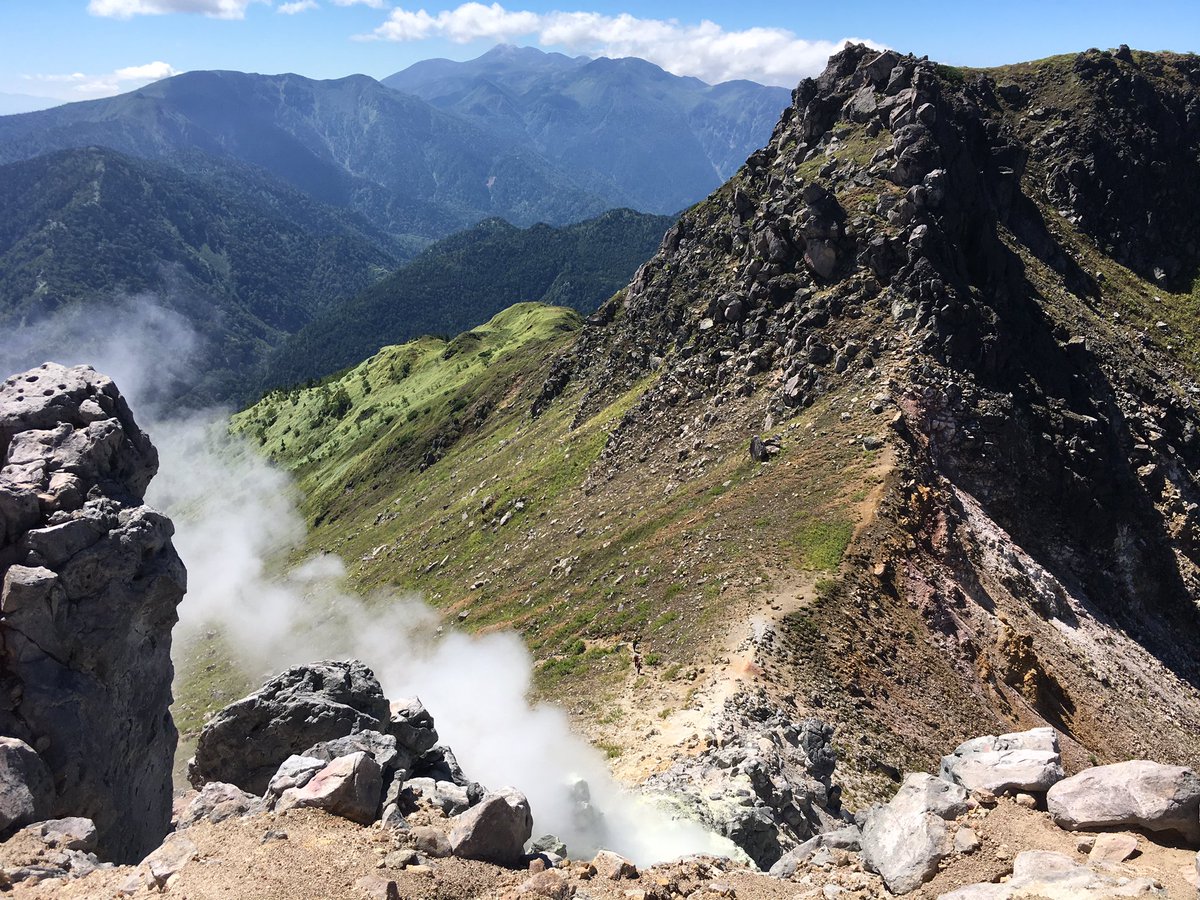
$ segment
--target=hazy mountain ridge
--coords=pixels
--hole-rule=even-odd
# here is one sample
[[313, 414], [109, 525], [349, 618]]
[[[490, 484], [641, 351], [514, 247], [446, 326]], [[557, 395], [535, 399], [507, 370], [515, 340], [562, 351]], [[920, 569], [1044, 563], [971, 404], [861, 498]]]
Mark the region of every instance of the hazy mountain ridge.
[[[741, 81], [710, 87], [694, 79], [677, 78], [642, 60], [589, 60], [501, 48], [472, 63], [426, 62], [415, 68], [410, 91], [401, 72], [387, 80], [396, 90], [360, 74], [322, 82], [292, 74], [264, 75], [225, 71], [197, 71], [175, 76], [118, 96], [0, 118], [0, 163], [17, 161], [68, 148], [102, 146], [133, 156], [170, 162], [189, 172], [201, 155], [253, 165], [319, 201], [360, 213], [411, 249], [492, 216], [526, 227], [540, 221], [561, 225], [622, 206], [663, 214], [674, 213], [702, 198], [765, 140], [788, 92]], [[476, 64], [490, 74], [463, 81]], [[457, 103], [443, 96], [447, 90], [464, 94]]]
[[566, 307], [587, 315], [625, 283], [637, 266], [652, 254], [673, 219], [616, 209], [591, 220], [560, 228], [540, 224], [523, 230], [500, 220], [490, 220], [438, 242], [389, 277], [322, 314], [281, 345], [265, 362], [264, 388], [286, 386], [324, 376], [358, 362], [387, 345], [400, 343], [425, 334], [453, 335], [479, 325], [516, 302], [533, 301]]
[[398, 258], [387, 235], [263, 176], [255, 170], [230, 166], [209, 167], [207, 176], [188, 176], [169, 165], [131, 158], [103, 148], [64, 151], [0, 167], [0, 202], [6, 213], [0, 225], [0, 322], [11, 328], [32, 328], [48, 321], [99, 316], [120, 297], [152, 293], [151, 304], [179, 313], [204, 340], [192, 382], [186, 389], [197, 399], [225, 399], [244, 390], [243, 378], [269, 345], [302, 326], [323, 307], [353, 295], [395, 267]]
[[697, 79], [675, 76], [642, 59], [574, 58], [523, 48], [500, 46], [476, 60], [459, 63], [442, 60], [424, 61], [382, 80], [385, 85], [420, 96], [438, 108], [453, 111], [485, 127], [527, 144], [595, 190], [609, 194], [615, 190], [633, 207], [666, 214], [687, 206], [731, 176], [753, 150], [765, 143], [781, 109], [788, 104], [788, 90], [741, 81], [711, 86]]
[[320, 201], [359, 211], [375, 224], [400, 237], [419, 241], [441, 236], [488, 216], [500, 216], [525, 225], [541, 220], [560, 223], [600, 212], [607, 205], [598, 197], [586, 194], [535, 154], [497, 139], [462, 118], [437, 111], [421, 100], [387, 89], [365, 75], [320, 82], [294, 75], [269, 76], [217, 71], [182, 74], [117, 97], [0, 119], [0, 161], [17, 161], [63, 148], [100, 145], [134, 156], [163, 160], [191, 151], [252, 164]]

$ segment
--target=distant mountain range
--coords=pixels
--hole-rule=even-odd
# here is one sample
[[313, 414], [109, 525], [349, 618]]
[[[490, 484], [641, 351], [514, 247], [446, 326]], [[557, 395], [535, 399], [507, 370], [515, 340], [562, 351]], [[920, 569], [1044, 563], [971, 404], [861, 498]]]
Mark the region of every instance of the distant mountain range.
[[167, 161], [188, 168], [178, 157], [195, 152], [254, 165], [319, 201], [354, 210], [415, 247], [492, 215], [520, 223], [571, 221], [599, 213], [612, 204], [573, 185], [570, 179], [531, 151], [502, 140], [461, 117], [439, 111], [423, 101], [387, 88], [364, 75], [320, 82], [293, 75], [264, 76], [230, 72], [190, 72], [114, 98], [78, 103], [0, 120], [0, 163], [21, 160], [66, 148], [99, 145], [133, 156]]
[[267, 359], [262, 385], [269, 388], [292, 385], [331, 374], [376, 353], [380, 348], [425, 335], [453, 336], [482, 323], [509, 306], [523, 301], [536, 301], [590, 313], [628, 281], [640, 263], [652, 255], [673, 219], [616, 209], [589, 221], [561, 228], [539, 225], [523, 230], [495, 218], [436, 243], [410, 263], [347, 302], [333, 305], [280, 345]]
[[783, 109], [790, 103], [790, 90], [739, 80], [711, 86], [695, 78], [675, 76], [640, 58], [591, 59], [502, 45], [474, 60], [463, 63], [440, 59], [422, 61], [383, 80], [384, 85], [421, 97], [437, 108], [453, 112], [513, 142], [529, 147], [567, 172], [584, 188], [640, 209], [668, 214], [693, 204], [727, 180], [753, 151], [765, 144]]
[[574, 58], [501, 46], [472, 62], [436, 60], [418, 64], [381, 82], [359, 75], [322, 82], [293, 75], [261, 75], [221, 71], [191, 71], [123, 95], [0, 118], [0, 163], [18, 161], [69, 148], [103, 146], [131, 156], [159, 160], [192, 173], [196, 154], [253, 165], [321, 202], [358, 212], [414, 252], [433, 240], [492, 216], [520, 225], [570, 223], [618, 206], [671, 215], [704, 197], [766, 141], [789, 92], [741, 81], [712, 87], [695, 79], [676, 77], [643, 60]]
[[[707, 195], [767, 139], [789, 92], [746, 82], [710, 86], [637, 59], [591, 60], [502, 46], [470, 62], [426, 61], [379, 82], [361, 74], [331, 81], [222, 71], [188, 72], [115, 97], [0, 118], [0, 327], [21, 328], [125, 295], [150, 292], [193, 325], [206, 342], [188, 397], [196, 402], [245, 397], [255, 388], [324, 376], [383, 347], [427, 333], [454, 334], [479, 324], [512, 303], [536, 299], [590, 313], [652, 253], [673, 215]], [[366, 289], [428, 248], [420, 260], [370, 291]], [[441, 246], [430, 244], [469, 228]]]
[[120, 296], [153, 292], [159, 305], [182, 315], [204, 340], [190, 394], [201, 403], [240, 393], [244, 377], [270, 346], [302, 326], [325, 307], [353, 295], [394, 268], [399, 261], [388, 236], [359, 219], [316, 202], [246, 166], [209, 167], [204, 175], [186, 175], [165, 164], [130, 158], [105, 148], [62, 151], [0, 168], [0, 329], [14, 329], [88, 308], [98, 335], [104, 337], [104, 306]]
[[11, 115], [40, 110], [60, 105], [62, 101], [44, 97], [22, 94], [0, 92], [0, 116]]

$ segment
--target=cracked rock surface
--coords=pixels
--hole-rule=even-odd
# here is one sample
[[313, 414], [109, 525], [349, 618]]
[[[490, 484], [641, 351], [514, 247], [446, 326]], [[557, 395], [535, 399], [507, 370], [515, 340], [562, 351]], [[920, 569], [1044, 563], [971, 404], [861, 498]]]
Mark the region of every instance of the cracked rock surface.
[[171, 817], [171, 769], [177, 734], [169, 712], [173, 671], [170, 655], [171, 631], [186, 584], [186, 571], [172, 544], [172, 522], [142, 503], [146, 488], [158, 469], [157, 453], [112, 381], [89, 367], [68, 368], [50, 363], [0, 382], [0, 733], [23, 740], [42, 758], [54, 783], [49, 815], [86, 817], [95, 821], [99, 854], [117, 861], [136, 860], [162, 841]]

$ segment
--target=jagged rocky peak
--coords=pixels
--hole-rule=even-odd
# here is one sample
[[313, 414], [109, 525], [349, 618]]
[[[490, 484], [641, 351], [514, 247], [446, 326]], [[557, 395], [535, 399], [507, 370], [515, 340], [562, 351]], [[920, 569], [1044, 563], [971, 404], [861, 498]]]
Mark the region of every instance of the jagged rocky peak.
[[[888, 734], [931, 718], [964, 735], [985, 714], [1001, 729], [1016, 722], [1051, 723], [1070, 735], [1066, 753], [1138, 753], [1151, 716], [1165, 754], [1183, 762], [1195, 751], [1184, 724], [1200, 713], [1200, 621], [1200, 423], [1196, 355], [1200, 340], [1186, 291], [1200, 272], [1200, 56], [1097, 51], [993, 70], [960, 70], [909, 55], [852, 45], [833, 57], [822, 76], [801, 82], [768, 143], [722, 189], [684, 215], [628, 286], [591, 317], [576, 344], [555, 362], [532, 411], [536, 415], [568, 392], [580, 423], [635, 386], [638, 396], [611, 435], [601, 461], [603, 478], [636, 466], [665, 447], [700, 447], [739, 430], [745, 445], [799, 417], [835, 428], [839, 414], [856, 423], [864, 406], [880, 415], [863, 447], [890, 450], [889, 480], [870, 531], [856, 538], [857, 565], [843, 574], [836, 613], [821, 612], [820, 626], [860, 636], [832, 664], [844, 683], [878, 683], [863, 733]], [[915, 612], [914, 626], [937, 651], [905, 651], [892, 629]], [[1150, 711], [1120, 701], [1140, 683], [1161, 685]], [[894, 673], [919, 663], [942, 673], [917, 685]], [[888, 608], [882, 620], [866, 613], [873, 603]]]
[[0, 733], [9, 739], [6, 751], [29, 771], [45, 771], [46, 778], [25, 781], [28, 803], [4, 812], [6, 828], [57, 816], [88, 817], [96, 823], [100, 855], [119, 861], [138, 859], [159, 843], [171, 824], [171, 771], [177, 736], [171, 717], [171, 632], [186, 585], [186, 572], [172, 545], [172, 522], [142, 503], [146, 487], [157, 471], [157, 452], [112, 381], [89, 367], [68, 368], [49, 363], [7, 379], [0, 387], [0, 543]]

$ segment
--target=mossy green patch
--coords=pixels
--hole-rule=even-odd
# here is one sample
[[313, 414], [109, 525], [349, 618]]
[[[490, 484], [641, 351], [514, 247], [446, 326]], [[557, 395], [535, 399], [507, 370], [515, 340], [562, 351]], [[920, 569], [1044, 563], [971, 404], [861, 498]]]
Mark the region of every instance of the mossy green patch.
[[821, 571], [832, 571], [837, 569], [853, 536], [854, 526], [851, 522], [839, 519], [824, 519], [805, 522], [797, 531], [797, 541], [804, 565], [810, 569]]

